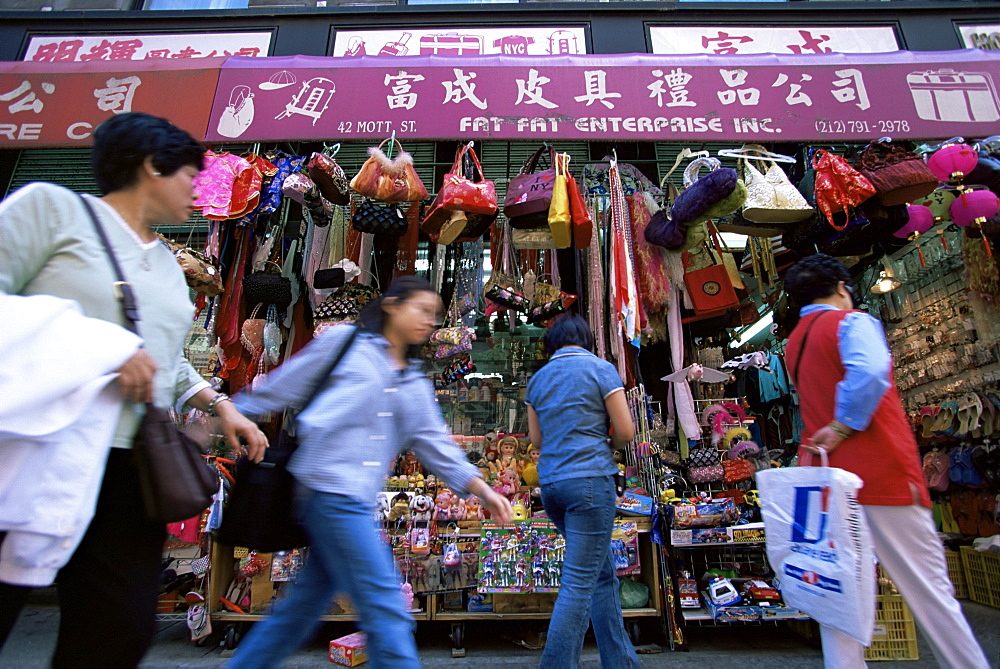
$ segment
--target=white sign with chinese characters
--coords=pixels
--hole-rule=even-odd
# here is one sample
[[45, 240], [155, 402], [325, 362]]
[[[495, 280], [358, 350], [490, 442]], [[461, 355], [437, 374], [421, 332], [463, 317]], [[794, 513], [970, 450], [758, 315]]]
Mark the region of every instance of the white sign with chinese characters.
[[272, 32], [247, 32], [243, 33], [205, 33], [130, 35], [32, 36], [23, 61], [64, 62], [104, 60], [134, 60], [176, 58], [220, 57], [233, 55], [244, 56], [268, 56]]
[[814, 27], [713, 27], [650, 27], [652, 54], [748, 54], [771, 53], [785, 54], [852, 53], [896, 52], [899, 48], [894, 29], [890, 26]]
[[515, 26], [508, 28], [429, 29], [348, 31], [337, 31], [332, 56], [378, 55], [382, 56], [431, 55], [458, 55], [473, 56], [487, 54], [522, 55], [554, 55], [587, 53], [584, 28], [580, 27], [532, 27]]
[[968, 48], [977, 48], [987, 50], [1000, 50], [1000, 25], [981, 25], [959, 26], [959, 31], [963, 41], [963, 45]]

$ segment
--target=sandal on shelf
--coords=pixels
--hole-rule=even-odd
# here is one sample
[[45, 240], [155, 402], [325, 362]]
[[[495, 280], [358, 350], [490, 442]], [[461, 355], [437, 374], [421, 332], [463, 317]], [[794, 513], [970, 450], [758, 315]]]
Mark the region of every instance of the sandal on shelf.
[[973, 436], [980, 438], [989, 436], [993, 433], [996, 417], [997, 409], [989, 398], [981, 394], [977, 394], [982, 407], [979, 428], [973, 431]]
[[921, 429], [921, 435], [925, 438], [929, 438], [934, 437], [933, 426], [940, 411], [940, 406], [925, 406], [920, 408], [919, 421]]
[[939, 435], [952, 435], [956, 429], [954, 423], [958, 410], [957, 403], [952, 400], [948, 400], [941, 403], [940, 407], [940, 411], [932, 427], [934, 434]]

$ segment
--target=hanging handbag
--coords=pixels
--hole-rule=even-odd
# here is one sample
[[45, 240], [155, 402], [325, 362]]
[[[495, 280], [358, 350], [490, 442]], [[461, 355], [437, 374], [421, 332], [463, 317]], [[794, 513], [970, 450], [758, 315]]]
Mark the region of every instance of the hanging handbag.
[[484, 287], [484, 297], [489, 300], [502, 306], [526, 313], [529, 309], [530, 302], [520, 289], [516, 277], [494, 270]]
[[[721, 163], [717, 159], [701, 157], [691, 162], [685, 170], [684, 190], [671, 204], [670, 216], [684, 226], [728, 212], [722, 210], [737, 202], [729, 211], [734, 211], [745, 197], [745, 192], [738, 188], [739, 179], [736, 169], [720, 167]], [[701, 166], [707, 166], [711, 170], [706, 176], [698, 178], [697, 174]]]
[[551, 320], [567, 312], [572, 304], [577, 300], [577, 296], [562, 291], [558, 291], [558, 295], [550, 300], [545, 301], [530, 308], [528, 312], [528, 323], [535, 325], [547, 324]]
[[577, 249], [584, 249], [589, 248], [593, 232], [593, 221], [590, 213], [577, 182], [573, 176], [567, 173], [567, 186], [569, 201], [572, 227], [573, 247]]
[[[230, 546], [240, 546], [261, 552], [283, 551], [307, 545], [309, 541], [292, 506], [297, 482], [286, 466], [298, 447], [297, 438], [284, 427], [265, 453], [262, 461], [256, 464], [244, 456], [237, 462], [233, 485], [217, 536], [218, 542]], [[354, 328], [337, 355], [322, 373], [302, 404], [302, 410], [309, 405], [351, 347], [359, 332], [359, 328]], [[286, 416], [286, 424], [293, 419]]]
[[561, 154], [557, 153], [554, 157], [556, 169], [556, 175], [552, 191], [548, 215], [548, 225], [553, 238], [553, 242], [556, 248], [569, 248], [572, 244], [572, 236], [570, 206], [569, 202], [567, 180], [567, 166], [570, 158], [569, 154]]
[[157, 233], [157, 235], [171, 251], [184, 273], [187, 284], [193, 290], [208, 297], [214, 297], [223, 293], [224, 289], [221, 274], [213, 258], [176, 243]]
[[[485, 179], [479, 160], [470, 144], [460, 146], [450, 171], [444, 175], [442, 186], [438, 193], [437, 200], [444, 209], [462, 211], [469, 213], [491, 215], [498, 211], [497, 199], [494, 182]], [[466, 177], [463, 168], [463, 159], [466, 155], [470, 158], [479, 177], [478, 181]]]
[[352, 228], [360, 232], [393, 237], [400, 237], [406, 234], [408, 227], [408, 222], [403, 212], [395, 204], [380, 205], [367, 198], [363, 198], [360, 204], [352, 217]]
[[757, 469], [751, 461], [741, 458], [736, 459], [727, 459], [722, 462], [724, 473], [723, 479], [725, 483], [731, 484], [746, 480], [752, 479]]
[[[850, 209], [859, 205], [875, 195], [875, 187], [865, 176], [850, 166], [844, 158], [819, 148], [812, 154], [809, 162], [812, 174], [807, 171], [806, 179], [811, 180], [816, 206], [830, 225], [836, 230], [845, 230], [850, 214]], [[835, 218], [837, 214], [843, 215]]]
[[325, 227], [329, 225], [332, 219], [333, 205], [321, 195], [320, 189], [315, 185], [307, 189], [303, 194], [303, 205], [307, 212], [313, 224], [318, 227]]
[[549, 146], [545, 144], [528, 157], [523, 164], [518, 174], [510, 180], [504, 200], [504, 213], [512, 227], [520, 229], [528, 229], [546, 226], [549, 207], [556, 175], [554, 166], [548, 169], [536, 172], [537, 163], [543, 153], [548, 149], [552, 153]]
[[[170, 523], [189, 519], [205, 510], [210, 504], [218, 486], [217, 476], [207, 463], [201, 445], [177, 427], [166, 411], [146, 402], [144, 415], [134, 438], [133, 449], [144, 507], [148, 517], [155, 522]], [[87, 198], [81, 198], [112, 266], [116, 279], [116, 290], [128, 328], [137, 334], [139, 318], [138, 305], [105, 232]]]
[[664, 188], [665, 196], [664, 205], [652, 215], [644, 231], [644, 237], [648, 243], [672, 250], [678, 250], [684, 243], [686, 227], [669, 215], [669, 205], [680, 195], [674, 183], [669, 183], [664, 187], [661, 181], [661, 188]]
[[[743, 158], [742, 162], [744, 181], [747, 191], [746, 201], [742, 215], [748, 220], [760, 223], [792, 223], [809, 218], [815, 211], [790, 181], [782, 169], [771, 159], [764, 174], [754, 166], [748, 158]], [[747, 145], [745, 149], [759, 152], [758, 161], [768, 161], [769, 152], [760, 145]]]
[[724, 467], [720, 464], [697, 467], [689, 467], [687, 470], [689, 483], [696, 484], [714, 482], [723, 480], [725, 475]]
[[[288, 308], [292, 301], [292, 291], [291, 280], [277, 272], [263, 271], [255, 271], [244, 277], [242, 283], [244, 302], [248, 308], [261, 304], [267, 305], [274, 304], [280, 311]], [[280, 271], [280, 266], [273, 262], [269, 261], [269, 265], [275, 267]]]
[[876, 141], [872, 141], [863, 151], [855, 167], [868, 179], [875, 189], [875, 196], [886, 206], [905, 204], [930, 194], [938, 185], [938, 179], [930, 169], [918, 155], [897, 144]]
[[309, 176], [316, 185], [324, 198], [336, 205], [346, 205], [350, 203], [351, 191], [345, 173], [335, 160], [335, 156], [341, 147], [338, 143], [330, 147], [325, 147], [323, 152], [314, 152], [307, 165], [307, 169]]
[[301, 205], [305, 205], [305, 200], [304, 195], [309, 189], [315, 187], [314, 182], [306, 175], [300, 172], [296, 172], [286, 176], [282, 183], [282, 194]]
[[[408, 202], [424, 200], [428, 197], [428, 192], [414, 169], [411, 155], [403, 150], [401, 145], [394, 137], [383, 141], [378, 147], [368, 148], [369, 157], [363, 165], [358, 173], [350, 182], [350, 187], [363, 196], [383, 202]], [[389, 159], [381, 149], [389, 141], [400, 149], [395, 158]]]
[[[724, 263], [720, 262], [706, 267], [685, 273], [684, 280], [695, 311], [699, 315], [739, 306], [739, 301]], [[709, 226], [715, 249], [705, 243], [714, 262], [716, 253], [721, 253], [718, 239], [713, 226]]]

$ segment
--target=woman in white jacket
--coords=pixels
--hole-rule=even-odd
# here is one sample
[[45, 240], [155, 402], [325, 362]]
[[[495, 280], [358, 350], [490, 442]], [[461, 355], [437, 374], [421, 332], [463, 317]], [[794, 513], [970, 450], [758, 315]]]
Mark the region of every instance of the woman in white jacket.
[[[39, 493], [32, 503], [44, 508], [44, 513], [59, 515], [69, 503], [94, 512], [88, 524], [85, 513], [61, 529], [65, 550], [61, 554], [25, 548], [25, 525], [6, 521], [0, 541], [0, 644], [6, 639], [31, 587], [50, 584], [56, 568], [62, 617], [53, 666], [136, 667], [153, 637], [165, 527], [146, 518], [130, 449], [146, 401], [162, 407], [185, 404], [217, 414], [228, 439], [236, 448], [245, 439], [252, 458], [260, 460], [267, 438], [222, 395], [215, 392], [183, 358], [182, 345], [194, 314], [184, 276], [169, 250], [157, 239], [152, 226], [182, 224], [191, 216], [194, 197], [192, 182], [202, 166], [204, 149], [195, 139], [166, 120], [139, 113], [114, 115], [95, 129], [92, 160], [95, 176], [104, 197], [89, 199], [138, 301], [142, 347], [117, 337], [119, 349], [101, 340], [93, 342], [108, 367], [83, 373], [78, 369], [92, 354], [65, 356], [65, 348], [55, 343], [38, 352], [35, 369], [62, 367], [83, 386], [112, 370], [118, 377], [108, 386], [117, 397], [116, 418], [101, 436], [92, 429], [55, 440], [55, 448], [71, 446], [68, 441], [87, 439], [96, 461], [91, 477], [74, 478], [75, 484], [40, 476], [32, 462], [0, 478], [8, 490], [22, 485]], [[22, 188], [0, 205], [0, 294], [23, 296], [49, 295], [77, 302], [84, 317], [125, 328], [125, 318], [112, 286], [117, 279], [81, 197], [54, 184], [36, 183]], [[0, 447], [13, 454], [36, 436], [19, 427], [8, 412], [0, 412]], [[5, 497], [0, 490], [0, 517], [16, 522], [25, 505], [24, 496]], [[77, 341], [89, 330], [64, 328], [47, 334]], [[44, 391], [36, 393], [35, 412], [47, 410]], [[31, 397], [32, 378], [20, 378], [23, 396]], [[115, 350], [125, 361], [113, 367]], [[7, 357], [25, 353], [4, 348]], [[94, 400], [100, 402], [111, 396], [101, 393]]]

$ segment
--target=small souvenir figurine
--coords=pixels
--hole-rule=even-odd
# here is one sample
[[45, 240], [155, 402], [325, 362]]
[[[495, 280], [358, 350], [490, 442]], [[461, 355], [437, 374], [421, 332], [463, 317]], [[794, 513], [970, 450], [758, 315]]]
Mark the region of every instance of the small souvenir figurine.
[[465, 507], [466, 511], [464, 520], [469, 521], [484, 520], [484, 513], [482, 508], [480, 499], [476, 496], [472, 495], [465, 500]]
[[499, 456], [497, 462], [497, 471], [500, 472], [509, 469], [519, 472], [520, 464], [516, 456], [516, 450], [518, 446], [518, 439], [512, 436], [508, 436], [501, 439], [498, 443]]
[[500, 472], [498, 481], [493, 487], [498, 493], [507, 497], [511, 498], [517, 491], [520, 478], [514, 469], [509, 468]]
[[524, 484], [531, 487], [537, 487], [539, 484], [539, 479], [537, 471], [537, 467], [540, 454], [540, 450], [533, 445], [529, 445], [527, 462], [523, 466], [521, 472], [521, 477]]
[[432, 512], [434, 508], [434, 502], [428, 495], [422, 494], [416, 494], [410, 502], [411, 517], [415, 521], [430, 521], [432, 516]]
[[453, 495], [450, 506], [449, 515], [449, 519], [453, 521], [461, 520], [465, 518], [466, 510], [466, 504], [459, 495]]
[[449, 489], [445, 488], [439, 491], [435, 499], [435, 505], [433, 517], [434, 521], [446, 520], [450, 520], [450, 515], [451, 499], [453, 494]]
[[410, 520], [410, 514], [409, 497], [405, 492], [401, 492], [392, 497], [388, 518], [391, 523], [400, 519], [406, 520]]

